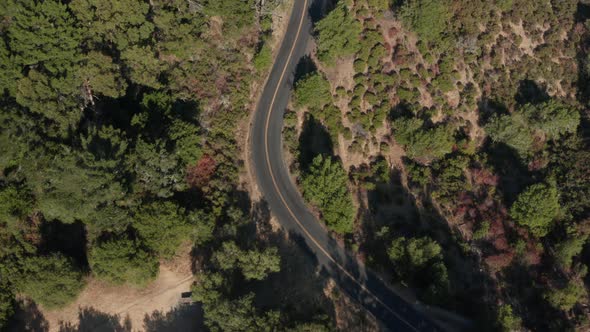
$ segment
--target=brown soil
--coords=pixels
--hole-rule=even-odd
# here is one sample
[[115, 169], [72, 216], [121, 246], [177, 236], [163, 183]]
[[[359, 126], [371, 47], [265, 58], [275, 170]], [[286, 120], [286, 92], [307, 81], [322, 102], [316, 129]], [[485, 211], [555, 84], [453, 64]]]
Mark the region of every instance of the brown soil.
[[[134, 331], [145, 331], [144, 321], [147, 317], [171, 311], [179, 304], [181, 293], [189, 291], [193, 282], [193, 277], [190, 267], [190, 246], [187, 245], [181, 254], [171, 261], [161, 263], [159, 274], [156, 280], [144, 289], [139, 289], [125, 285], [121, 286], [112, 286], [93, 278], [89, 279], [87, 286], [73, 303], [59, 310], [40, 309], [49, 325], [49, 331], [60, 331], [60, 325], [70, 325], [75, 326], [79, 324], [79, 317], [82, 310], [89, 308], [101, 313], [117, 317], [122, 325], [130, 324]], [[96, 331], [101, 331], [101, 327], [97, 325]]]

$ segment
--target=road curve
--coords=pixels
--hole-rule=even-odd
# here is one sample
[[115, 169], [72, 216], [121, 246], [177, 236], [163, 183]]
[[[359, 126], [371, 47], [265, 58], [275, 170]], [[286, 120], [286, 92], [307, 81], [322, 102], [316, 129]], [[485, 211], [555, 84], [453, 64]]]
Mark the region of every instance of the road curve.
[[315, 257], [322, 270], [336, 281], [338, 286], [370, 312], [386, 327], [393, 331], [441, 331], [434, 323], [411, 304], [406, 302], [373, 273], [335, 241], [329, 233], [310, 211], [291, 179], [283, 158], [282, 139], [283, 113], [287, 106], [297, 62], [305, 54], [307, 43], [310, 38], [312, 29], [311, 20], [308, 11], [313, 0], [294, 0], [295, 2], [285, 35], [258, 104], [250, 130], [250, 136], [252, 171], [257, 180], [258, 185], [273, 214], [288, 233], [301, 240]]

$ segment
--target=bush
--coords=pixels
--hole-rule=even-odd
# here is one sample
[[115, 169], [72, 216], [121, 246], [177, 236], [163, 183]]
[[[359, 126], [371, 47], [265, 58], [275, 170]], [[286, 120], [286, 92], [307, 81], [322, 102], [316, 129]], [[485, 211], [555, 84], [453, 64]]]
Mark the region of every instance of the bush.
[[400, 11], [400, 17], [404, 25], [408, 28], [414, 31], [422, 38], [429, 42], [435, 42], [439, 41], [443, 34], [447, 29], [448, 23], [451, 17], [450, 4], [445, 0], [406, 0]]
[[556, 187], [539, 183], [529, 187], [519, 195], [510, 210], [510, 215], [519, 225], [527, 227], [534, 236], [539, 237], [545, 236], [551, 229], [553, 220], [557, 217], [560, 209]]
[[140, 286], [144, 286], [157, 276], [159, 264], [157, 257], [143, 249], [137, 242], [126, 237], [123, 237], [96, 244], [91, 248], [88, 257], [89, 263], [92, 271], [96, 276], [109, 282], [115, 284], [131, 283]]
[[316, 26], [317, 37], [317, 54], [320, 61], [329, 64], [333, 64], [337, 58], [351, 55], [356, 53], [359, 49], [360, 44], [361, 24], [348, 11], [344, 2], [339, 2], [336, 8], [329, 13], [325, 18], [318, 22]]
[[29, 296], [36, 302], [50, 308], [57, 308], [62, 307], [74, 300], [84, 286], [83, 274], [75, 267], [71, 260], [60, 254], [54, 254], [49, 256], [28, 257], [22, 261], [23, 267], [22, 277], [16, 281], [18, 290]]
[[308, 172], [304, 177], [302, 181], [303, 196], [310, 202], [319, 208], [323, 218], [330, 229], [338, 233], [343, 234], [352, 232], [355, 215], [355, 209], [352, 201], [352, 197], [347, 187], [347, 175], [340, 163], [333, 161], [328, 157], [324, 158], [321, 154], [313, 159], [313, 161]]
[[294, 93], [294, 101], [297, 106], [304, 106], [315, 109], [321, 109], [326, 105], [332, 102], [330, 83], [320, 74], [316, 72], [301, 79], [296, 85]]
[[448, 127], [444, 126], [427, 129], [423, 128], [424, 121], [416, 118], [402, 118], [393, 122], [394, 136], [397, 142], [405, 147], [406, 152], [409, 158], [418, 159], [426, 163], [438, 159], [451, 152], [455, 142], [453, 135], [453, 131]]

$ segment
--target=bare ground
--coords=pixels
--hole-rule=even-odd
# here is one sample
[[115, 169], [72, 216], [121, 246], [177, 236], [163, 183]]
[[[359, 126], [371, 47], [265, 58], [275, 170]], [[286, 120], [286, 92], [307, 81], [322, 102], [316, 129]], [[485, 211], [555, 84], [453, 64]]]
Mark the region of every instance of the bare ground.
[[[147, 317], [162, 315], [172, 311], [179, 303], [181, 293], [189, 291], [193, 282], [193, 277], [190, 267], [190, 246], [186, 245], [184, 250], [174, 260], [161, 263], [159, 274], [156, 280], [144, 289], [138, 289], [127, 285], [117, 286], [108, 285], [94, 278], [90, 278], [86, 287], [77, 298], [75, 302], [60, 310], [49, 310], [41, 308], [42, 313], [49, 325], [49, 331], [64, 331], [63, 326], [76, 326], [82, 324], [80, 320], [83, 311], [90, 308], [94, 311], [111, 316], [114, 319], [118, 319], [121, 325], [129, 324], [133, 331], [143, 331], [148, 330], [145, 325]], [[92, 331], [99, 331], [104, 330], [99, 323]], [[195, 320], [200, 319], [195, 315]], [[193, 322], [198, 325], [198, 321]]]

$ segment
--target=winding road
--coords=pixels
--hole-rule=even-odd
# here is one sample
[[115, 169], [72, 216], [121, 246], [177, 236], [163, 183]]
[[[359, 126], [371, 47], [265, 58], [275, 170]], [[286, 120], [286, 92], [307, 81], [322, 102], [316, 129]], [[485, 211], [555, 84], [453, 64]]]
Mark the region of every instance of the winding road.
[[339, 287], [371, 313], [387, 328], [393, 331], [442, 331], [438, 326], [410, 303], [406, 302], [363, 264], [336, 242], [325, 228], [310, 211], [291, 179], [288, 169], [283, 159], [282, 140], [283, 112], [286, 108], [291, 90], [296, 66], [300, 58], [305, 54], [308, 41], [311, 37], [312, 27], [309, 11], [312, 0], [294, 0], [295, 2], [285, 35], [258, 104], [250, 130], [250, 135], [252, 171], [257, 180], [258, 185], [272, 212], [286, 232], [299, 239], [315, 257], [323, 272], [335, 280]]

